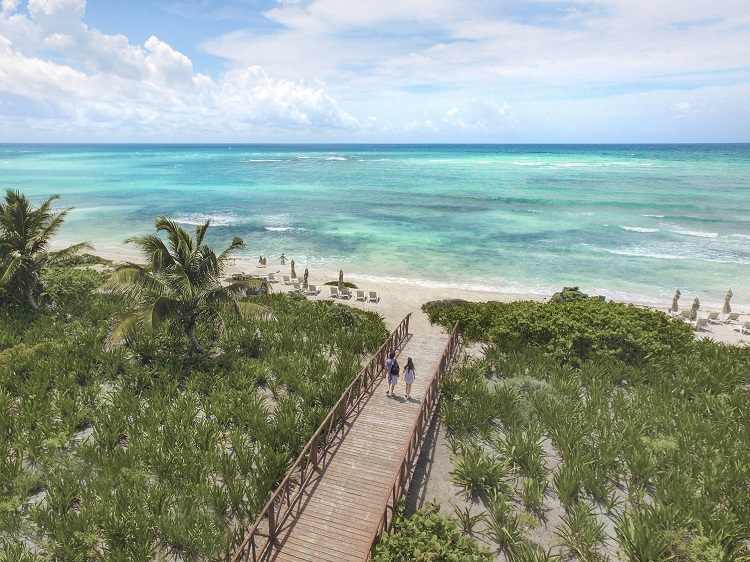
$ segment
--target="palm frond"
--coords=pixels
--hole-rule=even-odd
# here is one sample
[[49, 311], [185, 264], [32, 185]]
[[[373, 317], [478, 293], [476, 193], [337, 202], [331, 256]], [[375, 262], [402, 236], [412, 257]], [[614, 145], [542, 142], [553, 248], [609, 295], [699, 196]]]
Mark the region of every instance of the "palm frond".
[[160, 214], [155, 220], [155, 224], [157, 231], [166, 231], [171, 247], [175, 254], [190, 255], [193, 250], [193, 242], [191, 236], [176, 222]]
[[174, 260], [163, 240], [155, 235], [145, 235], [147, 236], [129, 238], [124, 242], [129, 243], [134, 243], [147, 257], [152, 271], [160, 271], [174, 265]]
[[16, 252], [10, 253], [10, 258], [5, 261], [0, 265], [3, 269], [0, 269], [0, 283], [5, 283], [11, 280], [21, 268], [23, 263], [23, 258]]
[[159, 296], [168, 295], [170, 292], [167, 286], [158, 278], [153, 275], [147, 270], [138, 264], [127, 263], [117, 267], [117, 268], [102, 289], [103, 292], [137, 300], [141, 300], [148, 295]]
[[257, 318], [265, 320], [275, 320], [276, 317], [272, 309], [264, 305], [257, 303], [242, 301], [237, 303], [241, 314], [243, 318]]
[[210, 225], [210, 220], [206, 220], [205, 224], [196, 226], [195, 230], [196, 234], [195, 246], [200, 248], [203, 244], [203, 239], [207, 230]]
[[180, 302], [170, 297], [163, 296], [154, 300], [148, 307], [143, 310], [144, 314], [143, 319], [147, 321], [147, 326], [152, 329], [168, 321], [180, 311]]
[[50, 216], [44, 216], [39, 209], [36, 212], [40, 214], [40, 227], [34, 236], [29, 239], [30, 245], [29, 249], [30, 253], [35, 253], [43, 251], [47, 251], [51, 239], [56, 233], [62, 225], [64, 218], [72, 208], [69, 208], [58, 212]]
[[223, 265], [224, 263], [234, 251], [245, 246], [244, 241], [239, 237], [235, 236], [230, 244], [218, 257], [218, 261], [223, 270]]
[[70, 246], [67, 248], [57, 251], [49, 253], [47, 257], [48, 262], [51, 266], [66, 260], [84, 250], [93, 250], [93, 246], [86, 242]]
[[118, 343], [133, 338], [141, 329], [141, 323], [137, 314], [131, 314], [114, 326], [107, 336], [107, 343]]

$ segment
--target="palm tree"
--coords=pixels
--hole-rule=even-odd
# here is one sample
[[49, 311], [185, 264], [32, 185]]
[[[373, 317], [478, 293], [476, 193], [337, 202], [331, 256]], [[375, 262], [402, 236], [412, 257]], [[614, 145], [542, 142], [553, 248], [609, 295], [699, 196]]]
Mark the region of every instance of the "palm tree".
[[51, 196], [38, 209], [33, 208], [25, 195], [13, 190], [6, 190], [5, 203], [0, 204], [0, 283], [13, 287], [17, 287], [22, 296], [33, 309], [39, 309], [34, 297], [42, 285], [40, 273], [47, 267], [65, 260], [83, 249], [92, 249], [88, 243], [80, 243], [56, 252], [49, 252], [50, 241], [62, 224], [66, 215], [71, 208], [56, 212], [51, 211], [52, 202], [59, 199], [58, 195]]
[[198, 321], [206, 321], [214, 325], [223, 336], [225, 332], [222, 314], [239, 317], [240, 309], [236, 299], [248, 289], [248, 283], [235, 283], [226, 287], [221, 285], [220, 278], [231, 253], [245, 245], [241, 238], [235, 237], [227, 249], [217, 256], [212, 248], [203, 242], [211, 221], [196, 227], [195, 239], [174, 221], [159, 215], [155, 220], [156, 231], [167, 233], [167, 243], [156, 235], [129, 238], [126, 243], [134, 242], [145, 255], [148, 261], [147, 267], [132, 263], [127, 263], [117, 268], [105, 287], [106, 291], [134, 300], [136, 304], [135, 310], [118, 325], [110, 335], [110, 340], [119, 340], [132, 334], [137, 330], [151, 330], [165, 322], [170, 322], [173, 329], [183, 330], [197, 352], [208, 353], [196, 338], [194, 331]]

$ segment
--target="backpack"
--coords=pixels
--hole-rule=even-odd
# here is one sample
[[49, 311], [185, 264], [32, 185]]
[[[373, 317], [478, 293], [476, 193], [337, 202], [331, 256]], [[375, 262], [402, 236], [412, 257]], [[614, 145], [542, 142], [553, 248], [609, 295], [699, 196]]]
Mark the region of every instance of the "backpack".
[[396, 359], [394, 358], [391, 363], [390, 368], [390, 373], [389, 371], [390, 376], [394, 376], [399, 377], [400, 367]]

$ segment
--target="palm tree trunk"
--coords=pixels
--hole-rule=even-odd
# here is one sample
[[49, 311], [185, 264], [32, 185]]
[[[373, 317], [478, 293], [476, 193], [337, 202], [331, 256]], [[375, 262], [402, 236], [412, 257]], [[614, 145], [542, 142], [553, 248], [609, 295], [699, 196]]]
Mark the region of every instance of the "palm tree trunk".
[[197, 351], [203, 354], [207, 354], [208, 352], [198, 341], [193, 332], [193, 327], [189, 326], [185, 328], [185, 332], [187, 336], [190, 340], [194, 347]]
[[38, 310], [38, 306], [34, 298], [34, 283], [27, 279], [24, 282], [24, 291], [25, 297], [30, 306], [35, 310]]

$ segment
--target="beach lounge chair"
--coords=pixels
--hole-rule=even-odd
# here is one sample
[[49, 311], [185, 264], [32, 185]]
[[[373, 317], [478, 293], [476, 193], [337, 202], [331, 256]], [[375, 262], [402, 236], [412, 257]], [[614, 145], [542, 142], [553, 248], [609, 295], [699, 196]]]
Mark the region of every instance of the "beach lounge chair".
[[295, 282], [296, 283], [292, 283], [292, 292], [302, 292], [302, 288], [300, 284]]
[[377, 303], [380, 299], [380, 295], [375, 291], [369, 291], [369, 302], [373, 302]]
[[338, 290], [336, 286], [330, 286], [330, 297], [334, 298], [338, 298], [339, 294], [338, 295]]
[[737, 312], [731, 312], [725, 316], [724, 321], [725, 323], [730, 324], [739, 324], [739, 313]]
[[699, 330], [703, 329], [707, 331], [712, 331], [711, 325], [710, 324], [708, 318], [697, 318], [694, 324], [694, 329]]
[[345, 286], [342, 291], [338, 291], [338, 298], [345, 299], [350, 299], [352, 296], [352, 294], [348, 287]]
[[282, 277], [284, 285], [291, 285], [292, 283], [289, 275], [283, 275]]
[[357, 301], [361, 301], [365, 302], [367, 301], [367, 297], [364, 290], [358, 290], [356, 291], [355, 300]]
[[707, 318], [708, 322], [718, 324], [722, 322], [720, 318], [719, 317], [719, 312], [709, 312]]
[[292, 284], [298, 283], [296, 284], [301, 284], [301, 280], [298, 278], [294, 277], [290, 279]]
[[745, 322], [741, 324], [737, 323], [739, 324], [737, 329], [739, 330], [740, 334], [744, 334], [746, 333], [750, 334], [750, 321], [745, 321]]
[[315, 285], [311, 284], [307, 287], [309, 288], [303, 292], [307, 295], [316, 295], [320, 293], [320, 289]]
[[684, 321], [689, 323], [691, 320], [690, 321], [690, 316], [692, 311], [689, 309], [682, 309], [680, 312], [679, 317]]
[[279, 282], [279, 278], [273, 273], [269, 273], [267, 277], [269, 278], [267, 280], [271, 283], [277, 283]]

